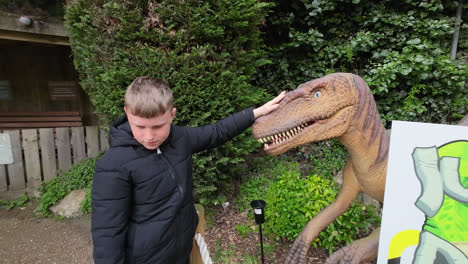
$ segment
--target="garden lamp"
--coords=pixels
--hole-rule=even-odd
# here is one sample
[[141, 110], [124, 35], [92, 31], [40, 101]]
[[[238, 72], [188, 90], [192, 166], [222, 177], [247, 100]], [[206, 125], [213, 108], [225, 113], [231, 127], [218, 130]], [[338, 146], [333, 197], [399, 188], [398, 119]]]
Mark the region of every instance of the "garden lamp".
[[255, 221], [259, 226], [260, 241], [261, 249], [261, 255], [262, 263], [264, 263], [264, 262], [263, 241], [261, 224], [264, 223], [264, 208], [266, 204], [266, 202], [262, 200], [252, 200], [250, 204], [251, 206], [254, 210], [254, 215]]

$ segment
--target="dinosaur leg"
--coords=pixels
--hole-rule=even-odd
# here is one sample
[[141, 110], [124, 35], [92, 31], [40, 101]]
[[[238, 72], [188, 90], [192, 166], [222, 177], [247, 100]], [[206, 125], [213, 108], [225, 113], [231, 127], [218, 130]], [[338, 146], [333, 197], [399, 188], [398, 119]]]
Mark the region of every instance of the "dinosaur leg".
[[335, 252], [327, 259], [325, 264], [350, 264], [369, 263], [377, 257], [378, 245], [380, 234], [380, 227], [379, 229], [374, 230], [371, 235], [365, 238], [355, 241]]
[[285, 263], [288, 264], [299, 264], [306, 263], [305, 259], [308, 251], [311, 244], [321, 231], [325, 228], [339, 216], [345, 212], [359, 192], [359, 187], [349, 162], [347, 162], [343, 172], [343, 185], [335, 201], [320, 212], [312, 219], [308, 223], [296, 239], [288, 253]]

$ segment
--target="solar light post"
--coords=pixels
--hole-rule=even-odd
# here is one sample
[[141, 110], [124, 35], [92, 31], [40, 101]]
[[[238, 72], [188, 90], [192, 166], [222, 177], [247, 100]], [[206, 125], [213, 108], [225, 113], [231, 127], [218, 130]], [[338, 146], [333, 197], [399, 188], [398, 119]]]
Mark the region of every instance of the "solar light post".
[[261, 248], [261, 255], [262, 263], [264, 263], [263, 241], [262, 234], [262, 229], [261, 224], [264, 223], [264, 208], [266, 204], [266, 202], [262, 200], [252, 200], [250, 204], [254, 211], [255, 222], [259, 225], [260, 242]]

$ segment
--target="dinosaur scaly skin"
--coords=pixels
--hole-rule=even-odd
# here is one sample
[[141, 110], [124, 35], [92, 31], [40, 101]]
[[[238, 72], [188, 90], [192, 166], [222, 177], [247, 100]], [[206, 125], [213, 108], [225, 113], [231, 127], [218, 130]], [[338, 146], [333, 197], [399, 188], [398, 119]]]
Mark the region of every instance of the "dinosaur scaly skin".
[[[279, 155], [297, 146], [312, 142], [335, 138], [341, 142], [349, 152], [349, 156], [343, 170], [343, 184], [335, 201], [311, 219], [296, 240], [289, 252], [286, 263], [304, 263], [309, 247], [319, 233], [338, 217], [346, 211], [360, 191], [379, 201], [383, 202], [389, 140], [389, 134], [385, 129], [381, 121], [372, 93], [362, 78], [356, 75], [345, 73], [335, 73], [299, 85], [297, 89], [288, 93], [282, 101], [278, 110], [257, 119], [253, 126], [252, 131], [254, 137], [264, 144], [266, 153], [272, 155]], [[377, 228], [369, 237], [354, 242], [330, 256], [326, 263], [359, 263], [375, 259], [378, 247], [379, 231]]]

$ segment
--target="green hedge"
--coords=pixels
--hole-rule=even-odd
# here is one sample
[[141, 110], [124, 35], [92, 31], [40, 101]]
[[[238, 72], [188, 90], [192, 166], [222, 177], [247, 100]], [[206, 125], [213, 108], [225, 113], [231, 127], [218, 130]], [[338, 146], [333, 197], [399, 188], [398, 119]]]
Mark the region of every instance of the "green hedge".
[[[455, 122], [468, 112], [468, 63], [459, 52], [457, 60], [449, 60], [450, 51], [455, 23], [456, 1], [419, 1], [407, 0], [403, 1], [317, 0], [294, 0], [292, 1], [271, 1], [277, 4], [268, 18], [265, 37], [268, 48], [269, 59], [275, 63], [263, 67], [258, 75], [257, 83], [274, 93], [286, 88], [291, 89], [303, 82], [337, 71], [356, 73], [364, 78], [372, 89], [384, 121], [402, 120], [451, 123]], [[468, 50], [468, 27], [465, 22], [460, 33], [460, 49]]]
[[[66, 8], [66, 27], [70, 36], [75, 65], [79, 73], [81, 84], [95, 106], [97, 114], [106, 122], [110, 122], [123, 113], [123, 95], [126, 87], [136, 76], [149, 75], [167, 80], [172, 88], [175, 96], [175, 106], [178, 110], [175, 123], [182, 125], [196, 126], [205, 125], [228, 116], [249, 106], [255, 106], [266, 100], [268, 96], [260, 89], [250, 84], [257, 68], [269, 62], [263, 59], [262, 42], [258, 28], [266, 15], [268, 5], [254, 0], [189, 1], [155, 1], [109, 0], [101, 1], [75, 0]], [[229, 169], [232, 165], [243, 161], [246, 154], [252, 151], [259, 145], [245, 133], [223, 147], [196, 155], [194, 174], [196, 191], [199, 197], [206, 197], [216, 192], [219, 182], [228, 177]]]
[[[390, 120], [454, 123], [468, 112], [468, 63], [460, 56], [455, 60], [449, 60], [449, 56], [455, 19], [456, 3], [438, 0], [422, 1], [300, 0], [285, 1], [273, 0], [263, 2], [254, 0], [186, 1], [75, 0], [66, 8], [66, 26], [70, 35], [75, 64], [80, 76], [81, 85], [89, 95], [99, 116], [108, 123], [121, 114], [125, 87], [137, 76], [150, 75], [166, 79], [174, 90], [178, 112], [175, 122], [182, 125], [204, 125], [225, 117], [248, 106], [257, 105], [284, 89], [293, 89], [300, 83], [337, 71], [352, 72], [362, 76], [372, 89], [383, 120], [387, 126]], [[246, 155], [258, 146], [246, 133], [221, 148], [197, 155], [194, 163], [195, 185], [199, 197], [207, 197], [216, 192], [220, 182], [232, 175], [233, 165], [243, 162]], [[460, 33], [460, 50], [468, 49], [468, 27], [464, 23]], [[268, 96], [258, 87], [266, 88]]]

